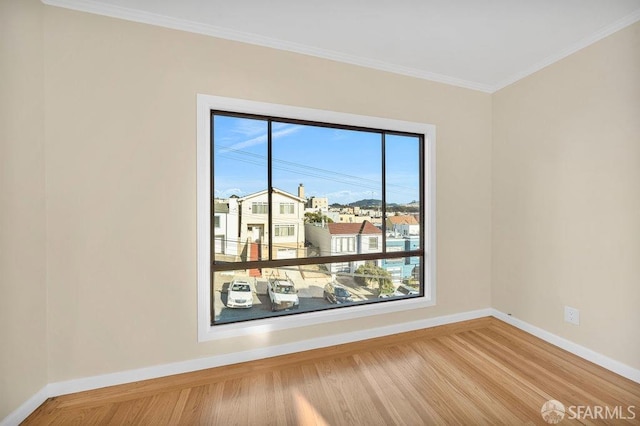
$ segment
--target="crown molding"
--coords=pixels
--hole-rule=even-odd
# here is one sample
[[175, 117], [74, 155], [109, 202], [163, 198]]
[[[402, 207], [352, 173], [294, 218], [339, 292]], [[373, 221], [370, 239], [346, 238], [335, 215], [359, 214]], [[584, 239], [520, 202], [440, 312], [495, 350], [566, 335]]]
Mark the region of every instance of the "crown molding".
[[255, 34], [195, 22], [120, 6], [108, 5], [95, 0], [40, 0], [47, 5], [152, 25], [260, 46], [312, 56], [363, 67], [479, 91], [487, 93], [494, 93], [616, 32], [628, 26], [640, 21], [640, 9], [609, 25], [556, 54], [547, 57], [526, 70], [513, 74], [497, 84], [488, 84], [466, 80], [376, 60], [276, 39]]
[[640, 9], [637, 9], [636, 11], [613, 23], [604, 27], [600, 30], [581, 40], [558, 53], [547, 57], [526, 70], [512, 75], [500, 83], [490, 88], [489, 92], [494, 93], [516, 82], [541, 70], [546, 67], [563, 59], [607, 37], [612, 34], [640, 21]]
[[401, 66], [385, 62], [342, 53], [258, 35], [166, 16], [124, 7], [104, 4], [98, 1], [88, 0], [40, 0], [47, 5], [106, 16], [141, 23], [194, 33], [271, 48], [322, 58], [392, 73], [489, 93], [492, 91], [492, 86], [408, 67]]

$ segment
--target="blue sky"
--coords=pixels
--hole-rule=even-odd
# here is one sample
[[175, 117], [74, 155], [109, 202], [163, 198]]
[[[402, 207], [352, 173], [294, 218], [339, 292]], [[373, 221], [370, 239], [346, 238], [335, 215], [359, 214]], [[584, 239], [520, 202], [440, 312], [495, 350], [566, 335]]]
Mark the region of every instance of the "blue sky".
[[[299, 183], [305, 184], [305, 196], [327, 197], [330, 203], [347, 203], [367, 198], [380, 199], [382, 194], [381, 159], [381, 136], [375, 133], [273, 122], [273, 186], [296, 195]], [[243, 196], [266, 189], [267, 175], [267, 121], [223, 116], [214, 116], [214, 196], [223, 198], [233, 195]], [[387, 199], [388, 203], [407, 203], [418, 199], [419, 158], [417, 137], [386, 135]]]

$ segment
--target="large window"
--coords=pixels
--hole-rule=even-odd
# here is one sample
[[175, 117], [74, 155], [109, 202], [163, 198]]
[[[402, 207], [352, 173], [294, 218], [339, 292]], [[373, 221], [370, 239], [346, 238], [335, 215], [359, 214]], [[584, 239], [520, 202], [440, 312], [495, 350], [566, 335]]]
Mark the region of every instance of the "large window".
[[251, 204], [251, 210], [253, 214], [268, 214], [268, 204], [265, 202], [254, 202], [252, 203]]
[[284, 237], [285, 236], [294, 236], [295, 234], [295, 225], [275, 225], [275, 235]]
[[335, 255], [352, 252], [355, 252], [355, 237], [336, 237], [334, 240], [334, 247], [333, 245], [334, 250], [332, 251]]
[[[218, 330], [245, 330], [269, 324], [271, 330], [321, 322], [321, 318], [348, 318], [426, 306], [433, 303], [433, 126], [227, 99], [201, 96], [199, 100], [199, 205], [198, 235], [199, 239], [200, 337], [207, 339]], [[215, 214], [224, 216], [226, 235], [212, 234], [216, 219], [206, 206], [226, 206]], [[308, 200], [327, 200], [320, 209]], [[202, 239], [215, 242], [216, 250], [210, 250]], [[208, 199], [203, 203], [203, 187], [208, 188]], [[233, 288], [246, 288], [251, 291], [240, 293]], [[208, 313], [202, 299], [208, 295]], [[203, 258], [203, 250], [207, 252], [206, 267]], [[203, 331], [205, 317], [209, 328]], [[202, 286], [208, 278], [208, 289]], [[399, 288], [413, 290], [402, 293]], [[293, 322], [286, 319], [295, 315]]]
[[280, 214], [294, 214], [295, 212], [295, 204], [293, 203], [280, 203]]

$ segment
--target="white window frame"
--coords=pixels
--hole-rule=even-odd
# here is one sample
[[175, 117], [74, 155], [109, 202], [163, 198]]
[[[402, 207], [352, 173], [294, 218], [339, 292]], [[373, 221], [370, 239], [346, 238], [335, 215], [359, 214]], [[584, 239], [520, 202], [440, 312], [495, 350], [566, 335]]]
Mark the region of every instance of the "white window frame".
[[282, 202], [280, 203], [279, 204], [279, 210], [281, 215], [286, 214], [290, 215], [295, 214], [295, 203]]
[[334, 245], [334, 249], [332, 253], [333, 254], [356, 253], [356, 236], [339, 236], [333, 238]]
[[258, 215], [267, 215], [268, 213], [268, 206], [269, 206], [267, 202], [255, 202], [255, 201], [251, 203], [251, 214]]
[[[295, 225], [293, 224], [277, 224], [275, 225], [274, 226], [274, 237], [286, 237], [295, 236], [296, 234], [295, 229]], [[283, 234], [282, 236], [282, 231], [286, 229], [287, 231], [284, 236]]]
[[[352, 114], [252, 101], [201, 94], [197, 94], [197, 225], [196, 233], [197, 243], [198, 333], [198, 341], [203, 342], [242, 336], [265, 334], [274, 331], [359, 318], [433, 306], [436, 302], [436, 278], [435, 179], [435, 156], [436, 130], [435, 125]], [[279, 117], [360, 127], [390, 130], [424, 135], [424, 189], [423, 200], [425, 211], [424, 249], [424, 297], [419, 297], [312, 312], [290, 316], [279, 316], [250, 321], [211, 326], [211, 204], [210, 196], [211, 184], [211, 110], [221, 110], [240, 113]]]
[[[377, 250], [379, 247], [379, 241], [378, 237], [368, 237], [368, 246], [369, 250]], [[373, 241], [373, 245], [372, 243]]]

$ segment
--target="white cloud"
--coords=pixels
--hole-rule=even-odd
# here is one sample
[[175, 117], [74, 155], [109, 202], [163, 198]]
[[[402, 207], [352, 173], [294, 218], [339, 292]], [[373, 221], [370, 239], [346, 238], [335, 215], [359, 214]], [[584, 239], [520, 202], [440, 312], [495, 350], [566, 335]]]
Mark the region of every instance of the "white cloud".
[[263, 121], [247, 119], [239, 119], [234, 121], [236, 125], [231, 129], [230, 128], [231, 133], [238, 134], [244, 137], [252, 137], [257, 135], [266, 133], [267, 129], [267, 122]]
[[220, 190], [215, 190], [214, 193], [214, 197], [217, 198], [228, 198], [232, 195], [242, 196], [244, 195], [244, 191], [242, 189], [238, 188], [226, 188], [228, 189]]
[[280, 137], [295, 133], [303, 129], [303, 126], [297, 125], [287, 125], [287, 126], [281, 129], [273, 131], [273, 138], [276, 139]]
[[[219, 153], [224, 153], [238, 150], [257, 145], [266, 143], [268, 139], [264, 125], [259, 129], [255, 126], [250, 124], [238, 126], [231, 131], [235, 133], [240, 133], [243, 137], [254, 136], [247, 139], [234, 143], [226, 148], [220, 149]], [[272, 131], [272, 137], [274, 140], [281, 137], [298, 132], [304, 126], [280, 123], [276, 123], [279, 125], [274, 125]]]
[[226, 148], [223, 148], [218, 151], [221, 153], [227, 153], [227, 152], [240, 150], [248, 147], [266, 143], [267, 139], [267, 135], [262, 135], [240, 142], [236, 143]]

